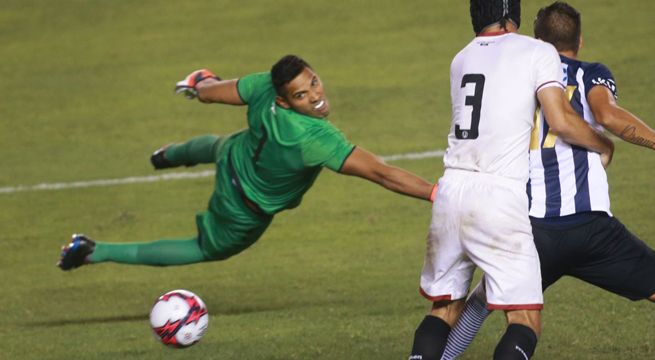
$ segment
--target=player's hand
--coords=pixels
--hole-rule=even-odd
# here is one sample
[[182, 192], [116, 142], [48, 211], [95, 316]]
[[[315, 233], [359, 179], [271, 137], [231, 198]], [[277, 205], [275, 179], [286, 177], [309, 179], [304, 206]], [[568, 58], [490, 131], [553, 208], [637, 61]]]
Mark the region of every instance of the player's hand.
[[613, 157], [614, 149], [614, 143], [609, 138], [605, 138], [607, 139], [608, 150], [604, 152], [600, 153], [600, 157], [601, 163], [605, 169], [607, 169], [611, 162]]
[[198, 97], [197, 84], [204, 80], [211, 78], [218, 80], [222, 80], [220, 78], [210, 71], [206, 69], [202, 69], [194, 71], [190, 74], [184, 79], [176, 83], [175, 89], [175, 93], [178, 94], [182, 93], [186, 98], [190, 99], [194, 99]]
[[610, 164], [612, 160], [613, 154], [613, 149], [612, 151], [600, 154], [600, 159], [602, 164], [605, 169], [607, 169]]

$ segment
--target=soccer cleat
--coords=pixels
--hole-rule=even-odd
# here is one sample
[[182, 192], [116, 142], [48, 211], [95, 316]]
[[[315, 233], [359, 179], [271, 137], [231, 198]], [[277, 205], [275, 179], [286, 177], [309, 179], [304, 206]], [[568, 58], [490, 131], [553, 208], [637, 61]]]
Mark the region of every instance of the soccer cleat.
[[95, 250], [95, 242], [82, 234], [73, 234], [70, 243], [62, 248], [59, 262], [56, 265], [63, 270], [70, 270], [85, 264], [87, 257]]
[[155, 169], [156, 170], [177, 167], [167, 160], [165, 156], [165, 151], [167, 147], [168, 146], [165, 146], [161, 148], [156, 150], [152, 155], [150, 159], [151, 162]]

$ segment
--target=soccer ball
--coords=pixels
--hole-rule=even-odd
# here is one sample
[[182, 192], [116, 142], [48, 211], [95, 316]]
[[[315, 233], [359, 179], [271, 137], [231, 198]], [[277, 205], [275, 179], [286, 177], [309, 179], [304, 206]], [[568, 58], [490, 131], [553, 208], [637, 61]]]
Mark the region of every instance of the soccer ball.
[[204, 302], [196, 295], [189, 291], [180, 289], [168, 292], [160, 296], [156, 301], [150, 313], [150, 322], [156, 338], [166, 345], [177, 348], [189, 347], [199, 341], [204, 334], [208, 325], [208, 313]]

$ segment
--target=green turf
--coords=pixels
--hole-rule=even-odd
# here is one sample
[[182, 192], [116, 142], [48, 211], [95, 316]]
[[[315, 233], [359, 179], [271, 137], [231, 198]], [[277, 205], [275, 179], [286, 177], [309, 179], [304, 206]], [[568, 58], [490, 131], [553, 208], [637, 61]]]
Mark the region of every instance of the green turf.
[[[102, 240], [133, 241], [191, 236], [194, 232], [194, 213], [203, 209], [212, 187], [211, 178], [93, 188], [0, 194], [0, 267], [4, 300], [0, 315], [1, 359], [183, 359], [405, 359], [415, 330], [428, 305], [417, 293], [430, 207], [427, 203], [401, 197], [366, 182], [324, 172], [299, 209], [279, 215], [265, 236], [251, 249], [229, 261], [174, 268], [100, 265], [64, 274], [55, 267], [58, 250], [72, 232], [82, 231]], [[373, 1], [254, 1], [3, 0], [0, 9], [0, 144], [0, 187], [152, 175], [147, 156], [160, 145], [205, 133], [227, 133], [245, 126], [245, 109], [203, 105], [173, 96], [172, 85], [192, 70], [206, 66], [226, 79], [266, 69], [286, 52], [304, 56], [322, 76], [334, 108], [330, 118], [355, 143], [382, 155], [444, 149], [450, 114], [448, 68], [453, 55], [472, 37], [466, 0]], [[567, 278], [547, 292], [543, 334], [535, 359], [642, 359], [655, 357], [652, 304], [633, 303]], [[655, 80], [655, 53], [651, 43], [655, 3], [649, 0], [633, 1], [586, 0], [573, 2], [583, 13], [585, 46], [582, 57], [606, 62], [618, 80], [620, 103], [655, 126], [651, 87]], [[655, 247], [653, 196], [654, 153], [619, 142], [610, 172], [614, 213], [638, 235]], [[199, 345], [183, 351], [167, 349], [154, 341], [146, 319], [151, 304], [159, 294], [175, 288], [186, 288], [199, 294], [209, 306], [210, 323], [207, 335]], [[503, 327], [502, 314], [494, 314], [463, 359], [489, 358]], [[440, 158], [395, 163], [433, 180], [443, 171]], [[522, 33], [529, 33], [534, 12], [549, 1], [524, 2]]]

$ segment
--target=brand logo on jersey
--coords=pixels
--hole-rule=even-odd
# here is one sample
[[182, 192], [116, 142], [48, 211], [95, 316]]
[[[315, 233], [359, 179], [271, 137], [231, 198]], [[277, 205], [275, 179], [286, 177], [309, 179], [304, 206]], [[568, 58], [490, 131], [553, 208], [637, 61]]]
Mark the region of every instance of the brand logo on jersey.
[[563, 79], [563, 83], [566, 84], [568, 83], [568, 64], [566, 64], [562, 63]]
[[614, 95], [616, 91], [616, 87], [615, 82], [613, 79], [609, 79], [598, 77], [599, 78], [592, 79], [592, 83], [596, 85], [601, 85], [606, 87], [611, 90]]
[[272, 112], [275, 116], [276, 114], [276, 105], [275, 101], [273, 101], [270, 109], [271, 109]]

